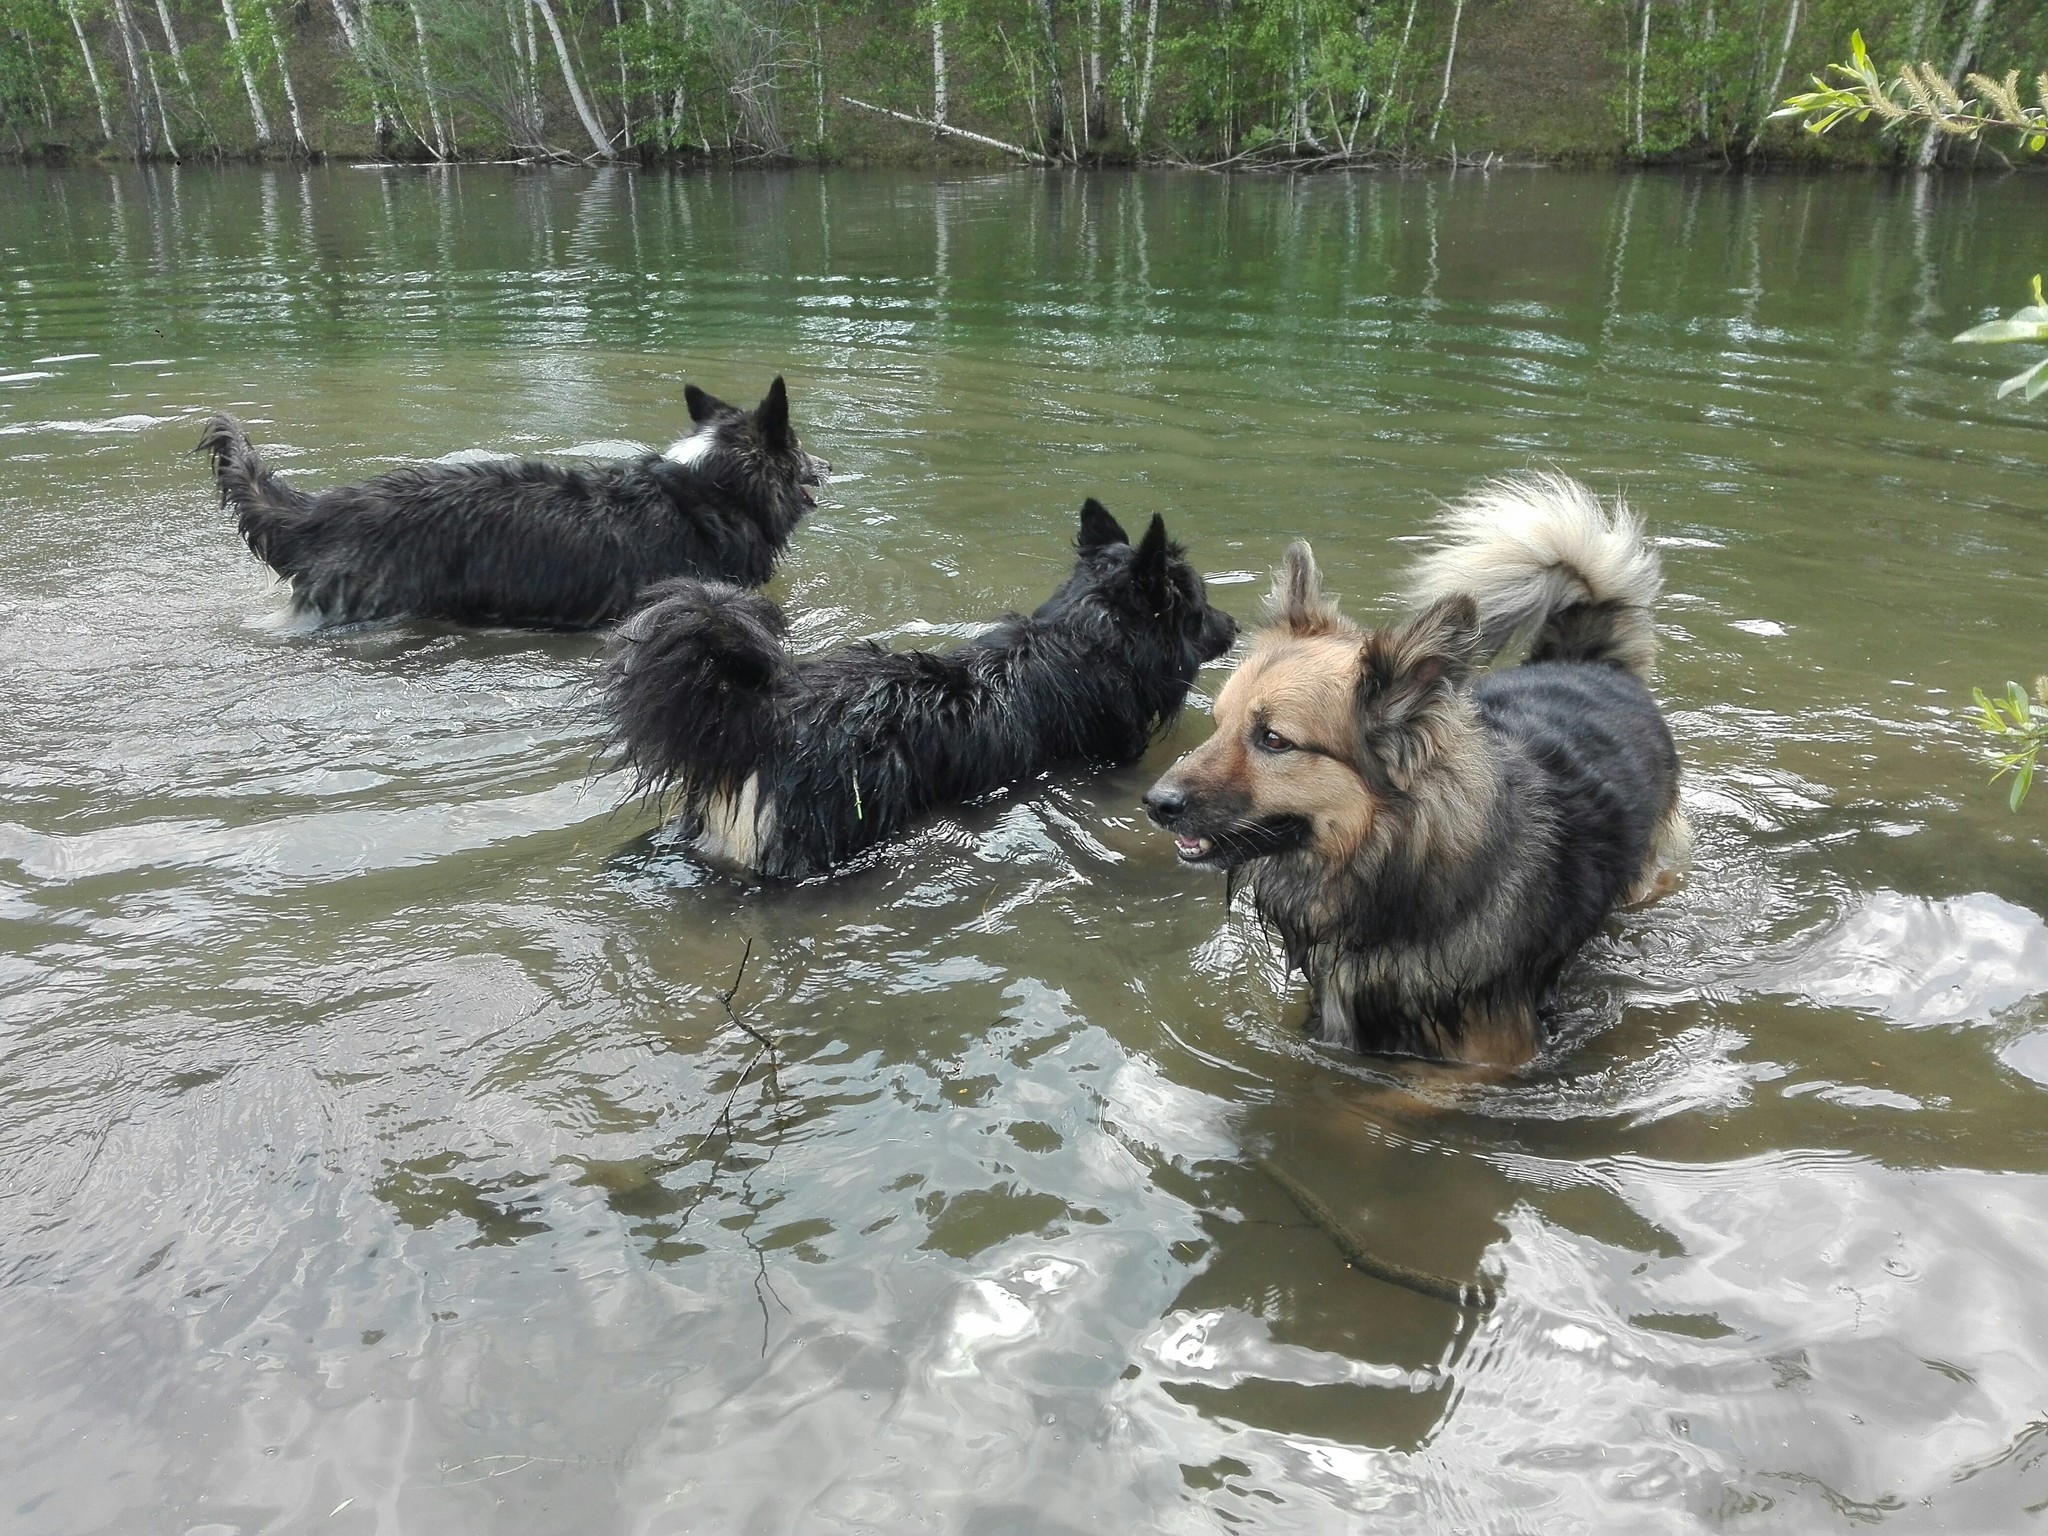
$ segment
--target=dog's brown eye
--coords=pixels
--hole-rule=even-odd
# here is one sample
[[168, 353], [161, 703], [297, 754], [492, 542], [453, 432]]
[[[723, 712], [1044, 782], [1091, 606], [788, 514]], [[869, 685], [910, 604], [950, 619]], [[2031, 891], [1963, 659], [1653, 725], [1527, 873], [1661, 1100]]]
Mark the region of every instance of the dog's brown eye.
[[1262, 728], [1255, 737], [1256, 744], [1262, 751], [1278, 754], [1294, 750], [1295, 743], [1280, 733], [1269, 728]]

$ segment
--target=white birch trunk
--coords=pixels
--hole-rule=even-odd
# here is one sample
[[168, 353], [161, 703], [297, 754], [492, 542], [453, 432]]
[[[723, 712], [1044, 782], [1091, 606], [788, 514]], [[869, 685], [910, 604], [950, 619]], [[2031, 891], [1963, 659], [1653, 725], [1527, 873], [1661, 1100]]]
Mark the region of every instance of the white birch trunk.
[[544, 112], [538, 86], [539, 55], [537, 49], [537, 36], [534, 25], [534, 9], [529, 0], [520, 0], [524, 18], [526, 63], [527, 67], [526, 82], [530, 118], [536, 145], [540, 143], [544, 129]]
[[[1703, 84], [1699, 104], [1700, 132], [1703, 143], [1711, 135], [1710, 90]], [[1716, 34], [1716, 21], [1714, 0], [1706, 0], [1702, 32], [1703, 42], [1710, 46]]]
[[574, 106], [598, 157], [609, 158], [612, 154], [611, 144], [583, 92], [572, 62], [569, 50], [549, 0], [531, 0], [550, 36]]
[[1058, 52], [1052, 0], [1035, 0], [1041, 34], [1039, 51], [1047, 77], [1047, 101], [1045, 126], [1045, 139], [1054, 158], [1060, 158], [1063, 147], [1070, 136], [1070, 125]]
[[620, 0], [611, 0], [614, 22], [615, 45], [618, 58], [622, 123], [622, 143], [629, 148], [632, 144], [631, 102], [627, 62], [623, 42], [623, 18]]
[[407, 1], [415, 34], [417, 63], [426, 100], [432, 141], [429, 146], [434, 150], [437, 159], [444, 162], [450, 158], [448, 136], [442, 122], [437, 95], [428, 61], [427, 46], [423, 18], [416, 4]]
[[1437, 137], [1451, 85], [1464, 0], [1456, 0], [1439, 101], [1433, 118], [1430, 138], [1433, 143]]
[[1118, 103], [1120, 125], [1127, 140], [1133, 137], [1132, 111], [1134, 62], [1132, 40], [1133, 0], [1119, 0], [1119, 40], [1117, 68], [1121, 82]]
[[1906, 49], [1906, 62], [1918, 62], [1922, 57], [1927, 31], [1937, 0], [1919, 0], [1914, 12]]
[[1147, 0], [1147, 12], [1143, 63], [1140, 77], [1136, 115], [1132, 138], [1134, 145], [1142, 138], [1148, 114], [1153, 75], [1159, 0]]
[[813, 6], [814, 38], [814, 72], [816, 137], [821, 163], [823, 158], [827, 127], [821, 6], [814, 0]]
[[1398, 84], [1408, 47], [1417, 9], [1417, 0], [1410, 0], [1400, 40], [1391, 70], [1387, 89], [1382, 98], [1382, 109], [1372, 135], [1372, 142], [1378, 144], [1385, 122], [1385, 108], [1393, 103], [1396, 97]]
[[937, 134], [966, 140], [1000, 150], [1039, 165], [1052, 165], [1057, 163], [1035, 150], [949, 125], [939, 125], [935, 120], [906, 113], [843, 95], [839, 98], [849, 105], [903, 122], [931, 129]]
[[277, 26], [275, 14], [267, 2], [264, 6], [264, 14], [288, 107], [292, 128], [295, 149], [300, 158], [309, 158], [311, 153], [305, 134], [302, 113], [287, 63], [282, 37]]
[[[1984, 26], [1994, 0], [1975, 0], [1965, 30], [1964, 37], [1947, 77], [1952, 87], [1958, 83], [1976, 53], [1981, 41]], [[1929, 126], [1915, 155], [1915, 166], [1924, 169], [1933, 163], [1941, 136], [1938, 129]]]
[[32, 40], [24, 32], [22, 41], [29, 60], [32, 75], [36, 79], [46, 133], [55, 135], [54, 106], [48, 90], [45, 76], [36, 57]]
[[1644, 115], [1647, 80], [1647, 65], [1651, 20], [1652, 0], [1641, 0], [1642, 6], [1641, 27], [1636, 74], [1635, 126], [1634, 145], [1638, 157], [1644, 153], [1645, 135]]
[[98, 118], [104, 141], [111, 143], [114, 139], [108, 113], [105, 91], [74, 0], [65, 0], [65, 8], [74, 30], [93, 91]]
[[148, 103], [143, 74], [138, 59], [132, 21], [124, 0], [115, 0], [112, 9], [114, 22], [121, 43], [131, 87], [130, 105], [135, 137], [134, 148], [138, 159], [146, 155], [152, 147], [148, 115]]
[[[373, 112], [373, 133], [381, 146], [388, 129], [388, 121], [364, 39], [348, 0], [331, 0], [331, 7], [344, 36], [345, 42], [370, 86]], [[165, 0], [157, 0], [160, 8]]]
[[934, 5], [931, 26], [934, 90], [933, 99], [933, 121], [943, 128], [948, 119], [948, 79], [944, 37], [943, 14]]
[[162, 133], [165, 153], [174, 161], [181, 159], [174, 137], [164, 96], [152, 57], [137, 27], [138, 41], [142, 43], [142, 55], [152, 94], [155, 100]]
[[226, 29], [235, 51], [240, 77], [245, 89], [259, 146], [266, 147], [272, 143], [271, 128], [247, 60], [241, 53], [241, 34], [234, 8], [234, 0], [221, 0]]
[[1107, 110], [1102, 71], [1102, 17], [1101, 0], [1090, 0], [1090, 41], [1087, 61], [1085, 87], [1087, 98], [1084, 109], [1085, 133], [1091, 142], [1107, 137]]
[[179, 82], [189, 96], [195, 95], [192, 81], [188, 72], [180, 40], [175, 30], [166, 0], [156, 0], [156, 9]]
[[1770, 120], [1770, 113], [1778, 97], [1800, 17], [1801, 0], [1790, 0], [1787, 12], [1787, 19], [1777, 63], [1770, 85], [1764, 96], [1758, 125], [1749, 142], [1746, 153], [1753, 153], [1758, 146]]

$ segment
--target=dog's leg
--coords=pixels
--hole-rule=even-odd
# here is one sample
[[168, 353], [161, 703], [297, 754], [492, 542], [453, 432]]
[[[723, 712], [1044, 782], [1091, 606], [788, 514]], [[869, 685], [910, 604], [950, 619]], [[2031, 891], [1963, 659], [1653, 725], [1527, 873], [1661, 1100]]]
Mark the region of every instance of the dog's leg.
[[1624, 900], [1624, 906], [1636, 906], [1660, 900], [1676, 889], [1690, 860], [1692, 837], [1690, 825], [1675, 797], [1657, 827], [1642, 870]]
[[702, 809], [702, 825], [692, 842], [700, 855], [744, 868], [759, 868], [765, 843], [773, 836], [773, 801], [762, 802], [758, 773], [747, 778], [736, 794], [721, 794], [708, 799]]

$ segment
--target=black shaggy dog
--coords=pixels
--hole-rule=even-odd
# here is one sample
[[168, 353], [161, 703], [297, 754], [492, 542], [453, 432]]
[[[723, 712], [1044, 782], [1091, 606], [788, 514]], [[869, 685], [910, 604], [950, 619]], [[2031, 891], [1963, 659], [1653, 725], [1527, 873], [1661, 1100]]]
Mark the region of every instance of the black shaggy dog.
[[[1154, 785], [1144, 804], [1187, 863], [1240, 876], [1311, 988], [1311, 1028], [1323, 1041], [1365, 1051], [1505, 1067], [1527, 1061], [1543, 1038], [1540, 1011], [1564, 965], [1618, 904], [1653, 893], [1686, 845], [1674, 741], [1646, 685], [1657, 644], [1650, 611], [1661, 583], [1658, 561], [1633, 517], [1559, 475], [1496, 482], [1448, 513], [1442, 543], [1416, 570], [1409, 593], [1422, 610], [1406, 623], [1363, 633], [1326, 601], [1307, 545], [1294, 545], [1274, 589], [1269, 623], [1217, 698], [1215, 734]], [[1530, 644], [1525, 664], [1474, 675], [1517, 637]]]
[[470, 625], [582, 630], [623, 617], [647, 587], [666, 578], [691, 574], [748, 585], [764, 584], [800, 519], [812, 508], [827, 465], [805, 454], [790, 423], [785, 382], [777, 376], [759, 407], [747, 413], [689, 385], [685, 399], [696, 430], [663, 453], [575, 468], [519, 460], [409, 466], [309, 496], [266, 468], [238, 422], [223, 414], [210, 418], [197, 451], [209, 455], [223, 504], [235, 508], [240, 532], [252, 551], [290, 584], [292, 614], [307, 627], [406, 618], [445, 620]]
[[1237, 630], [1229, 616], [1209, 606], [1202, 580], [1156, 516], [1136, 547], [1105, 509], [1091, 498], [1081, 510], [1076, 570], [1031, 617], [1011, 616], [955, 650], [894, 652], [868, 641], [813, 658], [792, 659], [783, 648], [784, 620], [776, 606], [757, 593], [685, 579], [666, 583], [616, 632], [602, 684], [615, 744], [645, 790], [671, 790], [697, 853], [789, 880], [818, 873], [895, 834], [934, 805], [972, 800], [1063, 761], [1130, 762], [1176, 714], [1200, 666], [1227, 651]]

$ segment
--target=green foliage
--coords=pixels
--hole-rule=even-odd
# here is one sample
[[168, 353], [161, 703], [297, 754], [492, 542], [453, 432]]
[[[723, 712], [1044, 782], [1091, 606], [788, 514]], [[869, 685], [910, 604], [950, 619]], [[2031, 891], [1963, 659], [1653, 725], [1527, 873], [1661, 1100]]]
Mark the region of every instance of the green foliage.
[[1420, 23], [1410, 26], [1405, 0], [1239, 0], [1200, 22], [1160, 31], [1161, 131], [1182, 153], [1291, 159], [1353, 155], [1368, 147], [1396, 148], [1406, 144], [1417, 118], [1412, 99], [1428, 72], [1425, 48], [1445, 46], [1432, 6], [1420, 6]]
[[58, 0], [0, 0], [0, 126], [25, 143], [50, 140], [68, 127], [90, 98], [71, 28]]
[[1861, 124], [1876, 115], [1887, 131], [1927, 125], [1956, 138], [1975, 139], [1990, 130], [2009, 129], [2015, 134], [2015, 146], [2033, 153], [2048, 147], [2048, 72], [2037, 75], [2032, 84], [2039, 106], [2023, 103], [2019, 70], [2010, 70], [2001, 81], [1973, 71], [1964, 81], [1977, 94], [1965, 97], [1930, 61], [1904, 65], [1888, 80], [1874, 66], [1860, 31], [1851, 33], [1851, 58], [1845, 63], [1828, 65], [1825, 74], [1812, 77], [1815, 90], [1789, 96], [1773, 117], [1798, 119], [1809, 133], [1824, 134], [1848, 117]]
[[1972, 718], [1979, 728], [2001, 739], [2004, 749], [1997, 758], [1993, 780], [2012, 774], [2009, 805], [2016, 812], [2031, 789], [2041, 751], [2048, 746], [2048, 675], [2035, 679], [2033, 698], [2015, 682], [2009, 682], [2004, 698], [1992, 698], [1981, 688], [1972, 689], [1977, 713]]
[[[2048, 300], [2044, 300], [2041, 274], [2033, 278], [2033, 303], [2022, 308], [2006, 319], [1984, 323], [1969, 329], [1954, 338], [1957, 343], [2000, 344], [2019, 342], [2048, 343]], [[2048, 356], [2002, 382], [1997, 392], [2000, 399], [2024, 390], [2024, 400], [2031, 402], [2048, 390]]]
[[[1502, 149], [1746, 155], [1806, 38], [1844, 36], [1855, 18], [1875, 45], [1950, 59], [1978, 13], [1975, 0], [1503, 0], [1465, 0], [1455, 62], [1450, 0], [860, 0], [550, 0], [599, 139], [625, 149], [898, 157], [921, 150], [912, 131], [841, 105], [842, 94], [922, 117], [933, 109], [932, 20], [944, 21], [951, 126], [1081, 160], [1178, 160], [1278, 168]], [[355, 152], [381, 117], [396, 153], [529, 154], [586, 158], [597, 152], [575, 109], [553, 40], [518, 0], [233, 0], [242, 42], [230, 45], [218, 0], [165, 0], [189, 62], [190, 85], [175, 70], [154, 0], [131, 4], [135, 34], [124, 40], [111, 0], [75, 0], [115, 123], [132, 124], [159, 114], [125, 67], [131, 43], [152, 61], [180, 147], [254, 147], [239, 67], [246, 64], [280, 133], [285, 115], [279, 49], [307, 107], [314, 149]], [[99, 145], [98, 114], [64, 0], [0, 0], [0, 146]], [[1955, 131], [1993, 123], [2035, 140], [2048, 131], [2032, 85], [1975, 76], [1957, 109], [1919, 67], [1887, 80], [1854, 51], [1817, 116], [1930, 112]], [[2048, 51], [2048, 8], [2007, 0], [1994, 9], [1989, 46], [2002, 56]], [[1100, 68], [1102, 112], [1089, 134], [1090, 73]], [[1067, 120], [1053, 144], [1053, 96], [1064, 99]], [[1815, 140], [1782, 132], [1774, 147]], [[343, 9], [361, 36], [343, 37]]]

